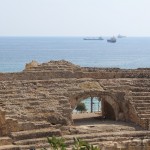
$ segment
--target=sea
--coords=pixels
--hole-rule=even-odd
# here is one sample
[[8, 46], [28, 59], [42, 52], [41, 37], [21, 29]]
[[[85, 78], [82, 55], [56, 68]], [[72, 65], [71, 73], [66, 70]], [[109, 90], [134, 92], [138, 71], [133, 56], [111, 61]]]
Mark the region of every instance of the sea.
[[[51, 60], [66, 60], [78, 65], [85, 67], [89, 67], [118, 68], [126, 69], [145, 68], [150, 68], [150, 37], [133, 37], [117, 38], [117, 43], [108, 43], [107, 40], [110, 37], [104, 37], [103, 36], [104, 40], [84, 40], [85, 37], [0, 37], [0, 72], [20, 72], [25, 68], [25, 64], [31, 62], [32, 60], [36, 60], [40, 63], [47, 62]], [[98, 109], [99, 104], [95, 102], [95, 107]]]

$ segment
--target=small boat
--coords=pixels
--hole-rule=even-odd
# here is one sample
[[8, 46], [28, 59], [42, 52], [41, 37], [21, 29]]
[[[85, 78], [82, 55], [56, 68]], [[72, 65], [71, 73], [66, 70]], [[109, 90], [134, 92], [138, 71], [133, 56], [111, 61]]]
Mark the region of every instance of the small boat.
[[120, 35], [120, 34], [116, 37], [121, 38], [125, 38], [127, 36]]
[[87, 38], [83, 38], [83, 40], [105, 40], [101, 37], [85, 37]]
[[107, 42], [114, 43], [116, 42], [116, 38], [115, 37], [111, 37], [111, 38], [107, 40]]

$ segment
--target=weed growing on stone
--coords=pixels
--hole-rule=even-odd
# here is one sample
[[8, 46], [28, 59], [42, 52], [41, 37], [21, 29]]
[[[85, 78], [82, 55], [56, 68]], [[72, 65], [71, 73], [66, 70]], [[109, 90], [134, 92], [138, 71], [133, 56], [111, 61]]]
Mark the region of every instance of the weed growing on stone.
[[[50, 148], [53, 150], [66, 150], [67, 148], [65, 142], [66, 141], [62, 138], [50, 137], [52, 138], [48, 137], [47, 139], [49, 144], [50, 144]], [[90, 145], [89, 143], [81, 140], [77, 138], [74, 138], [74, 142], [73, 145], [72, 150], [99, 150], [101, 149], [97, 146]], [[41, 149], [44, 150], [48, 150], [45, 148]]]

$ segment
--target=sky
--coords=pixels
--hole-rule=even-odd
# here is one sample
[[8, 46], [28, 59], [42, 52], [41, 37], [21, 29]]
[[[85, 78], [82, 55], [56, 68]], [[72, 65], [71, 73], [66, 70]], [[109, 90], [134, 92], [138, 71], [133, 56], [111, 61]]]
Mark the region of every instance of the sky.
[[120, 35], [133, 36], [150, 36], [150, 0], [0, 0], [0, 36], [108, 36], [122, 34]]

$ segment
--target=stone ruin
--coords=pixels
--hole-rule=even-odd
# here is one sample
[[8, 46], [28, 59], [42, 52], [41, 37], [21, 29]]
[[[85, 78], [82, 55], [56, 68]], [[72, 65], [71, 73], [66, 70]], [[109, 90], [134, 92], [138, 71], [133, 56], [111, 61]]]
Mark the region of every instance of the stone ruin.
[[[118, 145], [122, 145], [122, 150], [131, 150], [135, 149], [140, 150], [150, 150], [150, 73], [150, 69], [145, 68], [133, 69], [105, 68], [99, 68], [81, 67], [66, 61], [62, 60], [60, 61], [52, 61], [40, 64], [34, 61], [26, 65], [26, 69], [21, 72], [13, 73], [0, 73], [0, 150], [20, 150], [29, 149], [33, 147], [40, 148], [48, 145], [46, 141], [46, 136], [61, 136], [67, 140], [68, 147], [73, 141], [73, 137], [77, 137], [88, 141], [95, 144], [103, 145], [103, 149], [110, 150], [115, 150], [120, 149]], [[77, 132], [73, 126], [72, 112], [79, 102], [88, 97], [97, 97], [101, 99], [102, 105], [102, 116], [116, 121], [133, 122], [135, 126], [139, 126], [143, 129], [139, 131], [114, 132], [86, 134], [81, 134]]]

